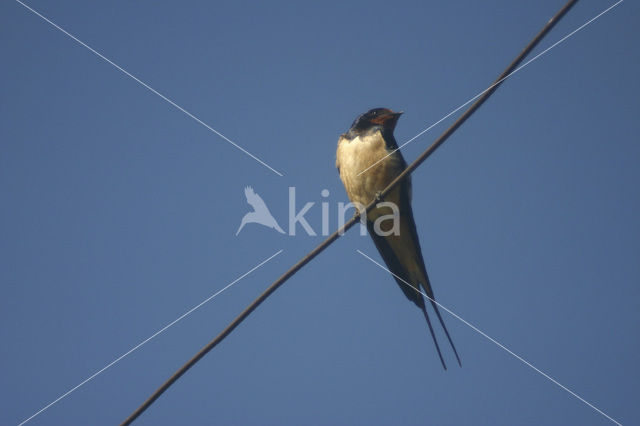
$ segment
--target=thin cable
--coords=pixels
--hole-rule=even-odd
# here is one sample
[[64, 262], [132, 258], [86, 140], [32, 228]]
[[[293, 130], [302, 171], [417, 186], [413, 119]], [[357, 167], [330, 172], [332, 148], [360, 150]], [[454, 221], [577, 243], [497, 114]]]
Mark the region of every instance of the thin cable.
[[21, 422], [18, 426], [22, 426], [66, 397], [126, 357], [189, 315], [250, 274], [283, 252], [281, 249], [234, 280], [221, 289], [208, 297], [171, 322], [166, 325], [144, 340], [139, 343], [117, 358], [72, 388], [67, 391], [51, 402]]
[[597, 15], [557, 41], [524, 63], [502, 78], [491, 84], [490, 86], [474, 96], [420, 132], [416, 135], [405, 142], [397, 148], [389, 153], [385, 156], [358, 173], [359, 176], [399, 150], [436, 126], [457, 112], [492, 88], [510, 77], [557, 46], [565, 41], [623, 2], [625, 0], [619, 0]]
[[[215, 338], [205, 346], [193, 357], [182, 366], [120, 425], [124, 426], [129, 425], [163, 394], [166, 390], [206, 354], [216, 346], [256, 309], [267, 298], [300, 269], [308, 263], [342, 235], [358, 221], [361, 215], [365, 214], [377, 204], [377, 199], [373, 201], [299, 261], [274, 282], [253, 302], [243, 311]], [[500, 85], [499, 82], [489, 90], [458, 118], [454, 124], [448, 129], [410, 165], [380, 193], [381, 198], [387, 194], [422, 163], [459, 127], [491, 96]], [[545, 25], [541, 30], [498, 78], [498, 82], [519, 65], [522, 61], [569, 10], [573, 7], [577, 0], [569, 0]]]

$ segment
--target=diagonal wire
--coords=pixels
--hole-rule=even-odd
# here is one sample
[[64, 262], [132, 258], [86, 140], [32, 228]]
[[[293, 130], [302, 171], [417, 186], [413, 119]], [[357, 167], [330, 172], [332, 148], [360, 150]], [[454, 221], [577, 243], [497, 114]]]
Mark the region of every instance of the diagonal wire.
[[120, 66], [73, 35], [28, 5], [19, 0], [15, 1], [24, 7], [57, 29], [102, 59], [135, 81], [180, 111], [200, 124], [256, 161], [276, 174], [282, 177], [282, 173], [275, 169], [259, 158], [221, 133], [178, 104]]
[[523, 363], [585, 404], [617, 425], [622, 426], [619, 422], [567, 387], [543, 371], [536, 367], [528, 361], [505, 346], [457, 314], [423, 292], [410, 285], [407, 281], [392, 272], [387, 268], [364, 253], [359, 250], [355, 250], [361, 255], [381, 268], [386, 271], [412, 289], [417, 291], [432, 302], [478, 333], [511, 355]]
[[189, 315], [214, 298], [247, 276], [283, 252], [283, 249], [275, 253], [240, 276], [230, 283], [207, 298], [150, 336], [136, 345], [120, 356], [60, 396], [17, 425], [21, 426], [28, 422], [84, 385], [138, 349]]
[[557, 41], [521, 65], [511, 72], [495, 82], [490, 86], [477, 94], [453, 110], [448, 113], [425, 129], [420, 132], [386, 155], [369, 166], [365, 169], [359, 172], [357, 176], [359, 176], [399, 150], [427, 132], [440, 123], [459, 111], [467, 105], [475, 100], [486, 92], [510, 77], [557, 46], [565, 41], [623, 2], [625, 0], [619, 0], [597, 15]]
[[[132, 413], [123, 422], [121, 426], [129, 425], [136, 419], [148, 408], [174, 383], [203, 357], [223, 340], [263, 302], [294, 274], [322, 252], [356, 223], [364, 215], [376, 205], [379, 200], [373, 200], [364, 208], [294, 265], [275, 281], [255, 300], [246, 308], [218, 335], [182, 366], [157, 389]], [[380, 199], [384, 198], [390, 191], [418, 167], [459, 127], [491, 96], [500, 85], [503, 78], [515, 69], [557, 23], [575, 4], [578, 0], [569, 0], [544, 26], [497, 79], [497, 84], [487, 91], [468, 109], [428, 148], [384, 189], [379, 194]]]

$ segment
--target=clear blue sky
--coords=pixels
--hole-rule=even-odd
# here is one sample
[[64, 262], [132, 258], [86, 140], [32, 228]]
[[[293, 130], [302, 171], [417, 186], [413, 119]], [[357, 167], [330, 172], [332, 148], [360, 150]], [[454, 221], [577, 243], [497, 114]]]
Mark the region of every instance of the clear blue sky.
[[[334, 166], [336, 141], [358, 114], [378, 105], [405, 111], [395, 135], [403, 143], [485, 88], [564, 2], [560, 1], [356, 2], [93, 2], [33, 0], [31, 6], [284, 174], [277, 176], [14, 1], [0, 3], [0, 197], [0, 340], [0, 424], [17, 424], [281, 248], [282, 254], [31, 421], [33, 425], [85, 424], [110, 425], [120, 422], [178, 367], [219, 332], [273, 280], [322, 240], [298, 230], [293, 237], [250, 223], [235, 237], [242, 216], [250, 210], [242, 190], [249, 184], [261, 195], [282, 227], [288, 227], [288, 187], [295, 186], [299, 205], [315, 202], [306, 219], [320, 232], [321, 201], [330, 203], [330, 229], [337, 228], [335, 208], [347, 198]], [[414, 174], [414, 210], [426, 261], [439, 301], [623, 424], [639, 424], [640, 248], [639, 5], [627, 1], [509, 79], [490, 101]], [[457, 368], [449, 348], [442, 347], [451, 369], [442, 371], [422, 315], [402, 294], [390, 276], [355, 251], [380, 259], [371, 241], [352, 230], [283, 286], [241, 326], [161, 397], [139, 420], [140, 425], [207, 424], [241, 425], [612, 424], [602, 416], [450, 315], [443, 314], [464, 363]], [[614, 3], [582, 0], [535, 51], [541, 51]], [[447, 120], [402, 150], [411, 162], [452, 120]]]

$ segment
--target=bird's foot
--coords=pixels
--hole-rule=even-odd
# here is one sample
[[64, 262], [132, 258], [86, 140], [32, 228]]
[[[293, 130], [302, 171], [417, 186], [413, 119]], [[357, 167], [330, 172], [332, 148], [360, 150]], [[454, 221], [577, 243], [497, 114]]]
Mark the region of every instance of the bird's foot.
[[383, 197], [382, 198], [382, 193], [381, 191], [377, 191], [375, 194], [375, 200], [378, 202], [382, 201]]

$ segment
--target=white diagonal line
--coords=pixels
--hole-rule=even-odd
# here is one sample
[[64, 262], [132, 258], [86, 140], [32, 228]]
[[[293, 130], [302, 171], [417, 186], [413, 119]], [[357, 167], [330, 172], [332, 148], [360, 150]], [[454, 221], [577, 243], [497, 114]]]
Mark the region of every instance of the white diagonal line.
[[360, 254], [405, 284], [415, 290], [420, 292], [425, 297], [436, 304], [441, 308], [490, 341], [514, 357], [564, 390], [605, 417], [617, 425], [622, 426], [618, 421], [611, 417], [601, 410], [567, 387], [565, 386], [549, 375], [536, 367], [532, 364], [493, 338], [443, 305], [428, 296], [423, 292], [410, 285], [407, 281], [392, 272], [384, 266], [377, 262], [373, 259], [359, 250], [355, 250]]
[[375, 162], [365, 169], [358, 173], [358, 176], [370, 169], [383, 160], [422, 135], [472, 102], [494, 87], [513, 75], [522, 69], [574, 35], [624, 1], [625, 0], [620, 0], [612, 5], [559, 40], [535, 56], [518, 67], [503, 78], [497, 81], [464, 103], [459, 106], [425, 129], [420, 132], [416, 135], [382, 158]]
[[283, 174], [224, 135], [197, 117], [181, 106], [126, 70], [67, 31], [49, 19], [20, 0], [15, 0], [20, 4], [33, 13], [66, 35], [99, 57], [132, 79], [176, 108], [194, 120], [232, 145], [259, 163], [266, 167], [279, 176], [283, 176]]
[[99, 375], [148, 342], [174, 325], [217, 296], [271, 260], [284, 251], [280, 250], [269, 257], [239, 277], [186, 312], [141, 342], [136, 345], [126, 352], [63, 394], [17, 425], [19, 426], [23, 425], [72, 393], [79, 388]]

